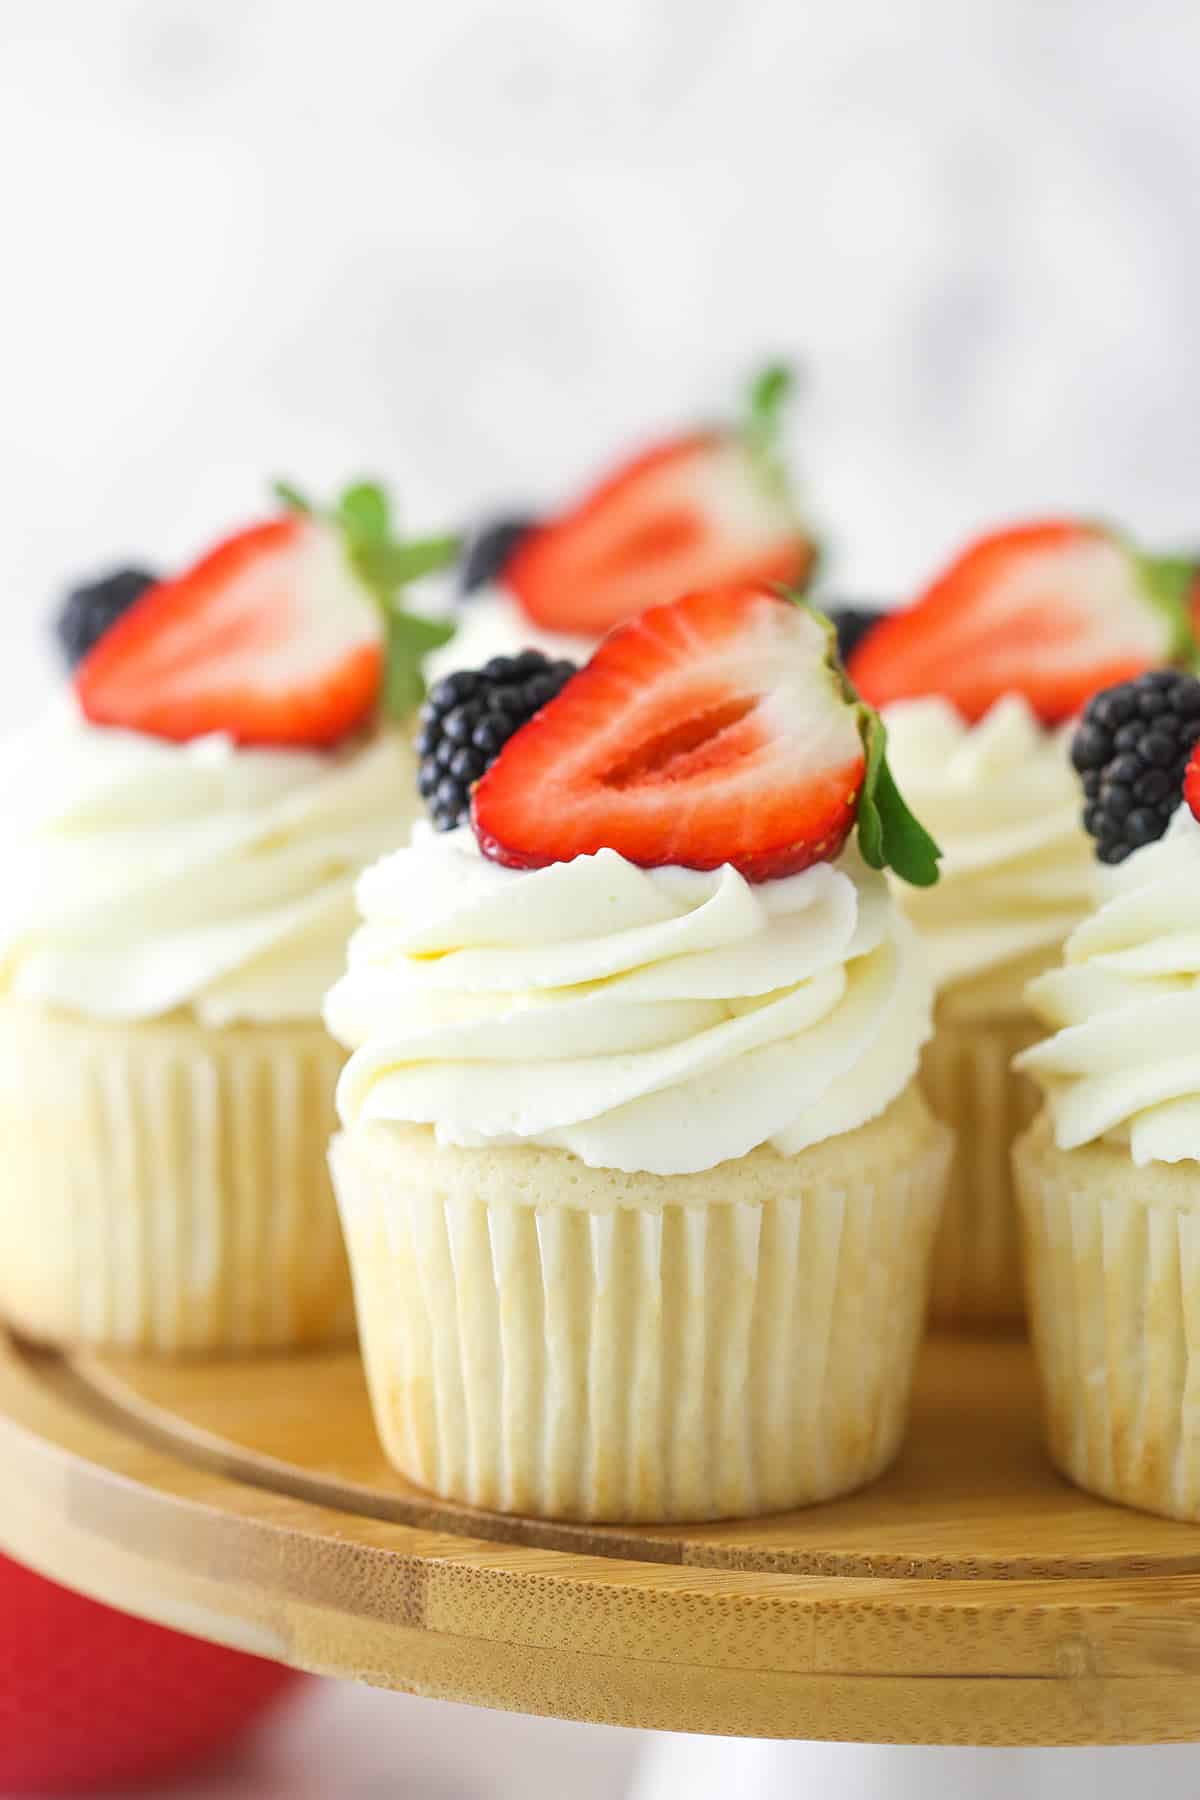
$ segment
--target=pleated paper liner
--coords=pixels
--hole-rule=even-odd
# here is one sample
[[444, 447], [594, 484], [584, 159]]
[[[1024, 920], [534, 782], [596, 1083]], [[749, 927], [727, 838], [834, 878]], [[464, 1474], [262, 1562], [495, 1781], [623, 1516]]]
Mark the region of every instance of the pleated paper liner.
[[1018, 1144], [1015, 1161], [1027, 1259], [1031, 1324], [1040, 1373], [1049, 1453], [1058, 1467], [1078, 1485], [1105, 1498], [1179, 1519], [1200, 1520], [1200, 1186], [1194, 1164], [1135, 1166], [1124, 1147], [1102, 1143], [1060, 1152], [1044, 1114]]
[[1019, 1328], [1025, 1314], [1019, 1227], [1011, 1171], [1012, 1144], [1037, 1111], [1040, 1099], [1036, 1085], [1010, 1067], [1014, 1056], [1043, 1034], [1030, 1014], [973, 1021], [952, 1019], [939, 1007], [934, 1037], [924, 1050], [921, 1068], [922, 1087], [935, 1114], [954, 1129], [956, 1140], [944, 1214], [935, 1249], [930, 1307], [931, 1320], [940, 1327], [978, 1330]]
[[438, 1147], [429, 1128], [373, 1124], [354, 1128], [334, 1143], [333, 1168], [354, 1271], [360, 1331], [377, 1425], [387, 1454], [404, 1475], [440, 1494], [480, 1507], [571, 1519], [658, 1521], [747, 1516], [826, 1499], [868, 1482], [892, 1460], [901, 1442], [949, 1151], [949, 1134], [932, 1120], [914, 1087], [879, 1120], [789, 1159], [767, 1150], [697, 1175], [656, 1178], [589, 1169], [567, 1152], [520, 1147], [467, 1150]]
[[206, 1029], [186, 1019], [130, 1025], [96, 1023], [9, 1001], [0, 1004], [0, 1128], [5, 1148], [5, 1178], [0, 1187], [0, 1311], [29, 1336], [58, 1343], [168, 1352], [233, 1352], [326, 1343], [352, 1336], [352, 1295], [325, 1154], [335, 1119], [333, 1096], [343, 1054], [317, 1023]]

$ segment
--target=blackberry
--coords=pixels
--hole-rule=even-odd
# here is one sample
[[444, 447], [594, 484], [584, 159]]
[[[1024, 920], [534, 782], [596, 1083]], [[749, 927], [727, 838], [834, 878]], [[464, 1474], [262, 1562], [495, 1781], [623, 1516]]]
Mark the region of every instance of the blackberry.
[[416, 747], [419, 759], [418, 786], [438, 830], [449, 831], [466, 821], [469, 813], [471, 790], [513, 734], [556, 696], [577, 669], [570, 660], [552, 660], [539, 651], [528, 649], [515, 656], [496, 656], [479, 670], [454, 672], [433, 686], [421, 710]]
[[1071, 759], [1081, 778], [1085, 800], [1083, 826], [1096, 841], [1099, 861], [1111, 864], [1122, 862], [1132, 851], [1161, 837], [1181, 798], [1185, 772], [1192, 751], [1200, 737], [1200, 680], [1181, 672], [1161, 668], [1096, 694], [1085, 708], [1071, 744]]
[[55, 629], [68, 668], [73, 669], [148, 587], [154, 586], [158, 578], [140, 568], [122, 568], [100, 579], [77, 587], [69, 592], [56, 620]]
[[885, 610], [860, 606], [843, 606], [830, 603], [826, 609], [836, 629], [839, 656], [843, 664], [847, 663], [852, 653], [867, 634], [886, 615]]
[[537, 523], [533, 518], [521, 516], [494, 519], [470, 534], [459, 569], [459, 590], [462, 597], [468, 597], [500, 577], [508, 561], [520, 542]]

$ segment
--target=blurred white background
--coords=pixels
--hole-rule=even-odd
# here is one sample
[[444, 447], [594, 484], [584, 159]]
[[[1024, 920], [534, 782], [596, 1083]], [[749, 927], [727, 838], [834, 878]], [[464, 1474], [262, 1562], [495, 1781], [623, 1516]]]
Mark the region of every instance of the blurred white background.
[[[803, 358], [810, 376], [795, 422], [795, 451], [842, 590], [886, 597], [907, 591], [974, 527], [1004, 516], [1068, 506], [1114, 515], [1157, 543], [1200, 546], [1200, 108], [1200, 8], [1184, 0], [566, 0], [0, 0], [0, 493], [0, 702], [9, 721], [31, 710], [51, 681], [43, 627], [61, 579], [133, 553], [161, 566], [254, 514], [271, 471], [317, 487], [364, 468], [395, 479], [415, 525], [434, 525], [502, 499], [552, 501], [630, 438], [721, 407], [761, 351]], [[464, 1773], [473, 1753], [463, 1714], [390, 1702], [398, 1733], [420, 1726], [421, 1788], [398, 1776], [351, 1793], [500, 1793]], [[530, 1726], [522, 1795], [564, 1793], [563, 1728]], [[616, 1792], [629, 1744], [591, 1737], [574, 1758]], [[497, 1766], [500, 1727], [480, 1725], [475, 1766]], [[342, 1701], [345, 1720], [385, 1716], [377, 1697]], [[946, 1792], [973, 1792], [961, 1763]]]
[[763, 349], [802, 356], [812, 375], [795, 423], [796, 451], [841, 584], [879, 596], [904, 592], [982, 521], [1065, 504], [1109, 513], [1159, 541], [1200, 542], [1200, 335], [1200, 134], [1195, 96], [1200, 10], [1178, 0], [538, 0], [103, 0], [0, 0], [0, 173], [4, 227], [0, 288], [0, 582], [7, 690], [31, 706], [41, 617], [60, 576], [130, 551], [177, 560], [259, 507], [264, 471], [285, 470], [314, 485], [375, 467], [400, 483], [415, 524], [507, 497], [551, 500], [633, 435], [724, 406], [739, 376]]

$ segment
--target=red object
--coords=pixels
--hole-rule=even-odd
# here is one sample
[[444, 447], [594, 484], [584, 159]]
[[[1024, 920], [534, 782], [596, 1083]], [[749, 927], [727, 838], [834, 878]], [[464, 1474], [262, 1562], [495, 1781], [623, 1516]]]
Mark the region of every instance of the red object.
[[219, 1752], [303, 1677], [295, 1671], [144, 1622], [65, 1589], [0, 1556], [0, 1791], [23, 1795], [87, 1792], [175, 1776]]
[[220, 731], [241, 745], [329, 747], [364, 723], [378, 704], [384, 665], [383, 627], [379, 610], [350, 568], [339, 531], [308, 517], [295, 514], [250, 528], [226, 540], [183, 575], [149, 588], [100, 640], [76, 670], [75, 687], [84, 714], [95, 723], [126, 728], [179, 742]]
[[815, 550], [788, 497], [736, 432], [704, 431], [669, 440], [645, 452], [615, 472], [561, 517], [524, 535], [505, 567], [504, 580], [530, 619], [548, 630], [598, 636], [653, 606], [705, 588], [749, 582], [801, 583], [811, 564]]
[[1194, 817], [1200, 822], [1200, 743], [1193, 750], [1185, 773], [1183, 793], [1186, 801]]
[[832, 666], [829, 630], [809, 611], [763, 587], [733, 587], [693, 595], [650, 611], [612, 633], [564, 689], [511, 738], [474, 790], [471, 818], [485, 854], [512, 867], [532, 868], [610, 847], [640, 866], [678, 865], [707, 870], [730, 862], [750, 880], [764, 881], [837, 856], [854, 822], [866, 767], [858, 719]]
[[884, 618], [868, 632], [849, 659], [849, 675], [865, 700], [879, 709], [899, 700], [937, 693], [951, 700], [966, 719], [976, 721], [1005, 693], [1022, 693], [1044, 724], [1054, 725], [1075, 715], [1093, 694], [1171, 660], [1189, 634], [1185, 606], [1151, 594], [1151, 566], [1115, 534], [1095, 525], [1059, 520], [1000, 531], [974, 542], [910, 607]]

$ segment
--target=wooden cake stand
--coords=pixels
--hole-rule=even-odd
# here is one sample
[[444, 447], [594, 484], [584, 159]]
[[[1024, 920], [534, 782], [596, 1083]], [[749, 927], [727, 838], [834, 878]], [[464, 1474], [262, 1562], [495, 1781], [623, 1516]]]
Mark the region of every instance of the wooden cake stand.
[[1030, 1352], [1015, 1342], [932, 1340], [923, 1359], [910, 1442], [899, 1464], [874, 1487], [845, 1501], [760, 1521], [649, 1529], [566, 1526], [473, 1512], [423, 1495], [389, 1470], [379, 1451], [355, 1354], [179, 1363], [37, 1352], [0, 1333], [0, 1547], [54, 1579], [153, 1620], [314, 1671], [497, 1708], [680, 1732], [903, 1744], [1040, 1745], [1129, 1744], [1200, 1738], [1200, 1530], [1093, 1501], [1055, 1477], [1039, 1448]]

